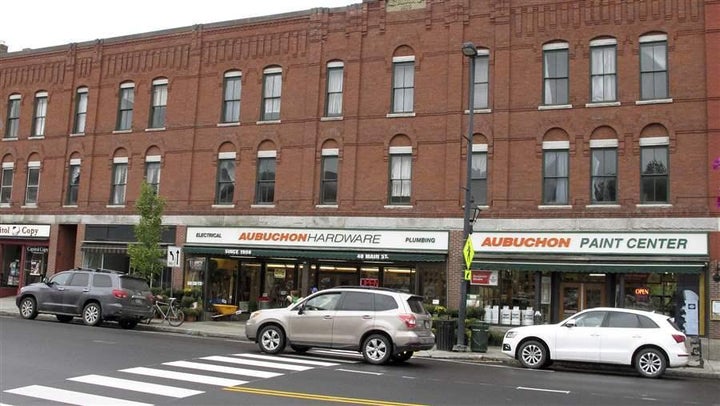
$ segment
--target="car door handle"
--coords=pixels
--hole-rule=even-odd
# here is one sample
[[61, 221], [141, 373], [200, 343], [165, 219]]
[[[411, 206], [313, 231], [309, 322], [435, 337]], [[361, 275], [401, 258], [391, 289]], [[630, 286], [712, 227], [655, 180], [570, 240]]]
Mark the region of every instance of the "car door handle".
[[362, 316], [362, 318], [368, 320], [366, 319], [370, 319], [374, 318], [370, 315], [366, 315]]
[[58, 287], [57, 289], [60, 291], [64, 291], [66, 289], [63, 287]]
[[325, 315], [323, 318], [327, 320], [332, 319], [332, 316], [330, 315]]
[[83, 288], [83, 292], [88, 292], [89, 290], [89, 288], [85, 288], [84, 290]]

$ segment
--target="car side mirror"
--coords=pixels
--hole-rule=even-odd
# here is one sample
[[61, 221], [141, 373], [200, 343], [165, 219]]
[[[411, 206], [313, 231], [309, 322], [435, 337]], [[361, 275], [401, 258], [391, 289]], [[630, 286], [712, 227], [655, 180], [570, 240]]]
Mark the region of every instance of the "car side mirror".
[[569, 328], [577, 326], [575, 320], [568, 320], [564, 325], [564, 326]]
[[297, 310], [299, 315], [304, 314], [305, 306], [304, 302], [297, 307]]

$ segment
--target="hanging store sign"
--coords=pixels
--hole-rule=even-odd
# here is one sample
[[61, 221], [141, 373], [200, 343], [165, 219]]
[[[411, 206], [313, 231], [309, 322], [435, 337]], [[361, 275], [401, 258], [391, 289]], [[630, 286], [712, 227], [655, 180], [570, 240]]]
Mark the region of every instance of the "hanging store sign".
[[471, 270], [471, 274], [470, 285], [489, 286], [498, 286], [498, 271]]
[[474, 249], [478, 253], [543, 253], [566, 254], [609, 254], [654, 255], [708, 255], [708, 239], [707, 234], [699, 233], [693, 234], [687, 233], [568, 233], [485, 233], [472, 233]]
[[0, 224], [0, 238], [49, 238], [50, 232], [50, 225], [19, 224]]
[[186, 237], [186, 244], [221, 245], [231, 245], [252, 247], [349, 249], [358, 250], [390, 250], [420, 252], [437, 252], [444, 253], [448, 252], [449, 238], [448, 232], [422, 231], [357, 230], [345, 229], [301, 229], [279, 228], [231, 228], [209, 227], [188, 227]]

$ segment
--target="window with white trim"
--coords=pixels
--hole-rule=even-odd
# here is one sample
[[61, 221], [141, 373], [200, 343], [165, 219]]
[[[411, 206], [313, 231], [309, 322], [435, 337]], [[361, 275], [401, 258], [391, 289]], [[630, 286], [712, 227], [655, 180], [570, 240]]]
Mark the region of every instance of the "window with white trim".
[[276, 151], [258, 151], [257, 168], [257, 178], [256, 185], [255, 204], [272, 204], [274, 201], [275, 183], [276, 175]]
[[38, 200], [40, 179], [40, 171], [41, 165], [40, 161], [29, 161], [27, 167], [27, 171], [26, 193], [24, 203], [26, 205], [33, 205], [37, 204]]
[[569, 50], [568, 43], [557, 43], [547, 44], [543, 46], [543, 99], [544, 105], [565, 105], [569, 103], [569, 71], [568, 67], [569, 59]]
[[646, 204], [669, 203], [669, 160], [668, 151], [669, 137], [650, 137], [640, 139], [641, 171], [641, 203]]
[[263, 84], [263, 99], [261, 115], [263, 121], [271, 121], [280, 120], [281, 95], [282, 87], [282, 68], [278, 67], [268, 68], [264, 69]]
[[343, 113], [343, 82], [344, 66], [343, 62], [334, 61], [327, 64], [327, 88], [325, 114], [326, 117], [340, 117]]
[[111, 187], [110, 205], [125, 205], [128, 170], [128, 157], [117, 157], [113, 159]]
[[161, 168], [161, 155], [147, 155], [145, 158], [145, 182], [148, 184], [155, 194], [159, 193], [159, 189]]
[[19, 133], [20, 115], [21, 99], [21, 95], [17, 94], [9, 95], [7, 117], [5, 130], [4, 139], [17, 139]]
[[591, 189], [590, 191], [592, 204], [610, 204], [617, 203], [617, 147], [618, 143], [616, 139], [604, 139], [600, 140], [590, 140], [591, 156]]
[[71, 159], [69, 164], [68, 177], [68, 184], [67, 188], [65, 204], [68, 205], [77, 205], [78, 201], [78, 197], [80, 181], [81, 167], [81, 159]]
[[485, 109], [489, 108], [489, 51], [486, 49], [478, 49], [475, 59], [474, 86], [474, 109]]
[[667, 42], [667, 35], [663, 34], [657, 34], [655, 35], [648, 35], [640, 37], [640, 68], [641, 90], [641, 100], [645, 100], [664, 99], [669, 97], [668, 84]]
[[327, 205], [337, 204], [338, 178], [338, 157], [339, 151], [335, 148], [322, 149], [321, 174], [320, 197], [320, 203]]
[[607, 39], [601, 39], [590, 41], [590, 47], [591, 53], [590, 57], [591, 61], [591, 102], [611, 102], [617, 100], [616, 93], [616, 85], [617, 81], [616, 76], [617, 71], [616, 66], [617, 41], [612, 37]]
[[476, 205], [488, 205], [487, 194], [487, 185], [488, 145], [486, 144], [473, 144], [471, 162], [471, 194], [474, 207]]
[[14, 166], [14, 162], [2, 162], [2, 173], [0, 181], [0, 204], [5, 205], [9, 205], [11, 201], [12, 190], [13, 184]]
[[547, 141], [543, 143], [543, 204], [552, 205], [564, 205], [569, 203], [569, 142], [565, 141]]
[[389, 187], [389, 197], [388, 201], [390, 205], [409, 205], [411, 202], [412, 176], [412, 147], [408, 146], [406, 147], [390, 147], [389, 154], [390, 154]]
[[165, 128], [166, 122], [166, 115], [168, 95], [168, 80], [163, 78], [164, 79], [155, 79], [152, 83], [152, 96], [150, 112], [150, 117], [149, 128], [159, 129], [161, 128]]
[[84, 134], [86, 126], [88, 103], [88, 87], [79, 87], [76, 92], [75, 111], [73, 129], [73, 134]]
[[414, 56], [405, 56], [401, 57], [393, 57], [393, 64], [392, 97], [392, 113], [412, 113], [414, 108], [414, 63], [415, 59]]
[[215, 204], [224, 205], [233, 204], [234, 198], [235, 174], [235, 168], [236, 152], [222, 152], [218, 154], [217, 168], [216, 185]]
[[32, 129], [32, 137], [40, 137], [44, 136], [45, 132], [46, 121], [48, 102], [48, 93], [45, 91], [40, 91], [35, 94], [35, 101], [33, 122]]
[[223, 102], [221, 122], [224, 123], [236, 123], [240, 122], [241, 95], [242, 85], [242, 75], [240, 71], [229, 71], [224, 74], [223, 91]]
[[122, 131], [131, 130], [132, 128], [132, 120], [134, 104], [134, 83], [131, 82], [127, 83], [123, 83], [120, 85], [119, 96], [119, 106], [116, 130]]

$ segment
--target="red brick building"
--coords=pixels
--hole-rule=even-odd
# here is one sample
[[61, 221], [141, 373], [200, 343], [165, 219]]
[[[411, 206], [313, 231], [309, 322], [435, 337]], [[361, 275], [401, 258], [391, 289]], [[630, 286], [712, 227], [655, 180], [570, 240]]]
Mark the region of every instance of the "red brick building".
[[161, 283], [202, 290], [206, 301], [246, 305], [281, 302], [284, 291], [345, 284], [379, 285], [410, 290], [442, 305], [458, 308], [463, 267], [463, 214], [467, 153], [469, 62], [459, 48], [469, 40], [475, 45], [472, 204], [480, 209], [472, 237], [475, 253], [468, 305], [485, 309], [490, 321], [521, 323], [515, 316], [503, 321], [502, 308], [539, 312], [547, 322], [595, 305], [651, 308], [674, 314], [680, 309], [683, 294], [700, 299], [696, 334], [720, 337], [720, 327], [709, 308], [720, 292], [712, 277], [720, 257], [716, 196], [720, 173], [711, 169], [713, 159], [720, 154], [717, 64], [717, 1], [614, 1], [608, 2], [367, 0], [357, 5], [202, 25], [0, 55], [0, 89], [2, 188], [0, 192], [0, 255], [3, 272], [2, 285], [12, 288], [64, 268], [81, 265], [128, 268], [125, 246], [134, 240], [135, 203], [144, 179], [166, 199], [164, 246], [181, 248], [183, 261], [168, 269]]

